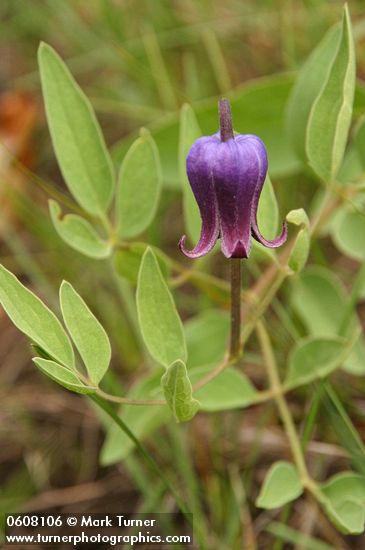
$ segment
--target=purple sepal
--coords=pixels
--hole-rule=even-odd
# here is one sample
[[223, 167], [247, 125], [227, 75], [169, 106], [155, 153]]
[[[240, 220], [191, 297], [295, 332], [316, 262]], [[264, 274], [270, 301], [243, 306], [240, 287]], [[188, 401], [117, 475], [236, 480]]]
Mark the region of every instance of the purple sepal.
[[202, 229], [199, 243], [190, 252], [185, 246], [185, 235], [179, 242], [180, 249], [188, 257], [195, 258], [205, 255], [213, 248], [218, 238], [221, 237], [221, 249], [226, 258], [248, 258], [251, 247], [251, 235], [263, 245], [272, 248], [281, 246], [287, 238], [287, 229], [284, 223], [282, 232], [276, 239], [268, 240], [261, 235], [257, 225], [257, 211], [260, 196], [265, 179], [268, 165], [266, 149], [262, 141], [255, 135], [238, 135], [222, 142], [219, 132], [211, 136], [199, 138], [192, 146], [187, 158], [187, 173], [190, 184], [199, 208], [202, 221]]

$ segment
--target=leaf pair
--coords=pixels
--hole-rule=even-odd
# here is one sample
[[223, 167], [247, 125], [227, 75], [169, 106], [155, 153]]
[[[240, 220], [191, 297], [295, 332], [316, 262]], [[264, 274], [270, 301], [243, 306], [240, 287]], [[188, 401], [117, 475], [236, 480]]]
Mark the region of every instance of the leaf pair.
[[42, 301], [23, 285], [11, 272], [0, 266], [0, 302], [15, 326], [35, 343], [42, 356], [33, 360], [37, 366], [46, 374], [59, 383], [72, 390], [81, 393], [86, 393], [93, 390], [93, 386], [97, 386], [104, 375], [109, 365], [111, 354], [109, 339], [103, 328], [82, 299], [68, 282], [64, 281], [60, 288], [60, 304], [65, 324], [72, 339], [85, 365], [90, 382], [85, 385], [81, 380], [76, 369], [74, 351], [68, 335], [55, 315]]
[[[47, 118], [54, 148], [63, 177], [74, 198], [89, 215], [104, 223], [114, 195], [115, 179], [113, 166], [102, 133], [91, 105], [89, 101], [58, 54], [49, 46], [43, 43], [39, 49], [38, 57]], [[120, 171], [116, 201], [116, 232], [120, 238], [131, 238], [143, 232], [151, 222], [157, 209], [162, 183], [161, 167], [157, 148], [148, 131], [142, 130], [140, 136], [133, 144], [125, 156]], [[109, 256], [111, 252], [111, 243], [100, 238], [90, 222], [82, 217], [72, 214], [61, 217], [61, 207], [54, 201], [50, 201], [51, 217], [57, 232], [64, 241], [78, 251], [90, 257], [99, 259]]]

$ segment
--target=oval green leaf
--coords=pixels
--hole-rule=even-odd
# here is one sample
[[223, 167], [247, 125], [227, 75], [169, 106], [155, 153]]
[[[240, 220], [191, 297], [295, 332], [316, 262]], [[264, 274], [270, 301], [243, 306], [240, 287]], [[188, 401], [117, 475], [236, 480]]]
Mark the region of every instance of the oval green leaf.
[[50, 356], [65, 366], [73, 368], [75, 364], [73, 348], [69, 339], [60, 322], [54, 314], [42, 301], [23, 285], [20, 282], [15, 275], [0, 265], [0, 302], [11, 320], [17, 328], [37, 344]]
[[365, 214], [359, 211], [345, 212], [344, 215], [340, 217], [339, 222], [340, 223], [334, 224], [332, 235], [337, 248], [347, 256], [356, 260], [363, 261], [365, 260]]
[[364, 504], [357, 501], [350, 496], [347, 500], [343, 500], [340, 504], [334, 504], [323, 496], [321, 503], [326, 514], [339, 531], [345, 534], [359, 534], [364, 532], [365, 512]]
[[280, 507], [289, 502], [297, 498], [302, 494], [303, 490], [302, 484], [296, 467], [292, 464], [284, 461], [280, 461], [272, 465], [267, 474], [256, 502], [256, 505], [261, 508], [268, 509], [274, 509]]
[[288, 373], [285, 385], [289, 387], [295, 387], [302, 384], [306, 384], [318, 378], [322, 378], [328, 375], [341, 365], [350, 351], [349, 345], [343, 339], [335, 338], [323, 338], [309, 337], [297, 343], [290, 356]]
[[62, 212], [58, 203], [53, 200], [49, 200], [49, 208], [53, 224], [58, 234], [64, 242], [74, 249], [88, 257], [96, 259], [103, 259], [107, 257], [111, 254], [111, 248], [110, 244], [102, 240], [88, 221], [78, 215], [72, 214], [68, 214], [62, 217]]
[[[247, 407], [254, 402], [258, 393], [247, 376], [232, 367], [225, 369], [216, 377], [203, 387], [195, 392], [195, 396], [199, 401], [201, 410], [209, 412], [228, 410]], [[189, 373], [190, 378], [193, 384], [204, 378], [211, 370], [211, 366], [193, 368]]]
[[199, 410], [199, 402], [192, 397], [192, 387], [190, 382], [185, 364], [182, 361], [178, 360], [169, 366], [167, 370], [160, 380], [166, 401], [177, 422], [183, 422], [191, 420]]
[[114, 180], [112, 164], [98, 123], [91, 105], [79, 86], [75, 81], [67, 67], [59, 56], [49, 45], [42, 43], [39, 48], [38, 57], [45, 108], [49, 127], [55, 152], [62, 174], [69, 189], [79, 204], [89, 213], [95, 215], [103, 215], [109, 206], [113, 195]]
[[286, 120], [289, 140], [298, 156], [305, 162], [307, 159], [305, 146], [308, 121], [312, 107], [316, 99], [321, 92], [328, 67], [332, 64], [335, 53], [338, 46], [341, 33], [341, 29], [339, 25], [334, 25], [325, 35], [321, 41], [313, 51], [301, 69], [292, 90], [288, 101], [286, 113]]
[[161, 364], [167, 367], [178, 359], [185, 361], [187, 356], [185, 338], [182, 323], [178, 313], [172, 296], [163, 277], [155, 255], [149, 247], [143, 257], [139, 273], [136, 298], [139, 323], [144, 341], [152, 357]]
[[74, 289], [70, 283], [63, 281], [60, 290], [60, 304], [65, 324], [79, 352], [84, 363], [91, 381], [97, 386], [100, 382], [109, 366], [111, 355], [111, 351], [109, 339], [104, 329], [80, 296]]
[[288, 265], [293, 272], [298, 273], [304, 268], [308, 258], [310, 249], [310, 236], [309, 231], [307, 227], [303, 227], [298, 233], [296, 237], [295, 242], [291, 250], [290, 255], [288, 261]]
[[365, 476], [350, 471], [346, 471], [335, 475], [321, 486], [322, 492], [332, 501], [338, 503], [351, 497], [365, 504]]
[[151, 223], [156, 213], [162, 185], [162, 176], [158, 149], [148, 130], [141, 130], [141, 135], [131, 146], [125, 156], [122, 163], [119, 178], [116, 209], [117, 219], [117, 230], [120, 238], [131, 238], [143, 232]]
[[338, 46], [332, 62], [329, 67], [329, 71], [322, 88], [311, 108], [306, 133], [306, 150], [309, 163], [316, 173], [326, 182], [333, 182], [343, 160], [349, 130], [351, 122], [355, 87], [355, 57], [351, 23], [348, 8], [346, 4], [344, 11], [341, 33]]
[[334, 476], [321, 486], [321, 492], [324, 498], [319, 500], [328, 516], [341, 532], [349, 534], [355, 534], [364, 532], [365, 514], [365, 477], [361, 475], [350, 472], [344, 472]]

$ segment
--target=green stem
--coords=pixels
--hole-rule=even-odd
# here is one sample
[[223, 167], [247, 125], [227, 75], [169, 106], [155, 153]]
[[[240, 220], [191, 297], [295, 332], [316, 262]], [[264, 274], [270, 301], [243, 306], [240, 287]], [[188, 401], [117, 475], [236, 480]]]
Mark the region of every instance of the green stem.
[[115, 403], [128, 405], [147, 406], [145, 405], [152, 406], [159, 406], [166, 405], [166, 400], [138, 399], [134, 399], [126, 397], [115, 396], [105, 392], [99, 388], [97, 388], [96, 392], [98, 396], [102, 398], [107, 401]]
[[274, 354], [272, 348], [269, 336], [263, 322], [259, 321], [257, 324], [257, 331], [261, 346], [264, 358], [270, 385], [273, 392], [275, 401], [279, 411], [291, 448], [293, 457], [304, 486], [309, 486], [311, 482], [305, 462], [300, 440], [297, 434], [294, 422], [292, 418], [290, 410], [283, 395], [283, 391]]
[[240, 341], [241, 325], [241, 260], [238, 258], [233, 258], [230, 260], [231, 276], [231, 323], [230, 346], [230, 350], [229, 355], [231, 360], [239, 356], [241, 345]]
[[112, 419], [115, 423], [135, 445], [138, 451], [153, 471], [161, 480], [164, 484], [166, 488], [174, 497], [177, 505], [190, 525], [192, 525], [192, 519], [191, 515], [186, 508], [185, 505], [181, 500], [176, 490], [171, 484], [158, 464], [148, 452], [142, 443], [138, 439], [125, 423], [115, 412], [111, 405], [109, 405], [102, 397], [95, 395], [90, 395], [89, 398]]

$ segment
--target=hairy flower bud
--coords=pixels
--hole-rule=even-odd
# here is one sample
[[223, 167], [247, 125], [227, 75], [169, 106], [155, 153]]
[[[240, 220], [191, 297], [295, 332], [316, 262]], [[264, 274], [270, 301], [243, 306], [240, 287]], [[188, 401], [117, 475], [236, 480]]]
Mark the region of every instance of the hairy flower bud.
[[202, 137], [195, 141], [189, 152], [186, 165], [188, 178], [200, 211], [202, 226], [200, 240], [192, 250], [187, 250], [185, 244], [186, 236], [182, 237], [179, 243], [180, 250], [189, 258], [196, 258], [207, 254], [214, 246], [218, 238], [220, 238], [222, 251], [227, 258], [248, 258], [251, 246], [251, 235], [264, 246], [272, 248], [281, 246], [287, 239], [287, 228], [285, 222], [281, 234], [276, 239], [268, 240], [261, 235], [257, 223], [257, 212], [260, 195], [266, 176], [268, 165], [266, 149], [262, 141], [256, 135], [233, 135], [229, 104], [225, 99], [220, 104], [220, 133]]

